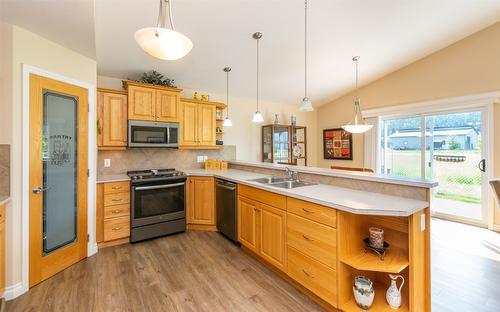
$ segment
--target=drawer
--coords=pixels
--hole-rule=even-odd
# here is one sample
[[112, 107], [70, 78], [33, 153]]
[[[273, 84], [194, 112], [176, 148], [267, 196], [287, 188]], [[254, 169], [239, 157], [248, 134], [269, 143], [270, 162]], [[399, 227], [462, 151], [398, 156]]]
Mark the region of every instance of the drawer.
[[128, 204], [130, 203], [130, 193], [129, 192], [125, 193], [107, 194], [104, 195], [104, 206]]
[[6, 211], [5, 208], [6, 210], [5, 206], [7, 205], [0, 205], [0, 223], [5, 221], [5, 215]]
[[127, 181], [123, 182], [118, 182], [108, 183], [104, 183], [104, 194], [113, 194], [117, 193], [130, 192], [130, 183]]
[[329, 226], [336, 227], [337, 213], [336, 209], [327, 207], [312, 203], [288, 197], [287, 200], [287, 211], [295, 214], [309, 219]]
[[266, 191], [251, 187], [243, 185], [238, 185], [238, 194], [246, 197], [263, 203], [271, 206], [285, 210], [286, 208], [286, 198], [285, 196]]
[[292, 248], [288, 247], [288, 272], [289, 276], [330, 304], [336, 307], [337, 305], [337, 282], [336, 271], [322, 264], [321, 263], [306, 256]]
[[122, 238], [128, 237], [130, 234], [130, 218], [127, 216], [123, 217], [115, 218], [112, 219], [104, 220], [104, 241], [109, 241]]
[[287, 216], [287, 239], [288, 245], [324, 264], [325, 264], [332, 268], [336, 268], [337, 256], [336, 230], [334, 228], [288, 213]]
[[122, 205], [118, 205], [106, 206], [104, 208], [104, 219], [106, 219], [118, 217], [129, 216], [130, 214], [130, 205], [128, 204], [120, 204]]

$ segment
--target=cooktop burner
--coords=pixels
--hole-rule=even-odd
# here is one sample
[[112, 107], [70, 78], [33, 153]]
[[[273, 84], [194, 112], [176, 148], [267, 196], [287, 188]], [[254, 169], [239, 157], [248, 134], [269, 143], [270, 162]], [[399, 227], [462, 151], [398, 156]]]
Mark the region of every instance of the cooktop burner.
[[128, 171], [127, 174], [131, 179], [133, 181], [144, 180], [157, 179], [161, 179], [175, 177], [179, 177], [184, 176], [184, 172], [178, 171], [173, 168], [168, 168], [166, 169], [154, 169], [148, 170], [132, 171]]

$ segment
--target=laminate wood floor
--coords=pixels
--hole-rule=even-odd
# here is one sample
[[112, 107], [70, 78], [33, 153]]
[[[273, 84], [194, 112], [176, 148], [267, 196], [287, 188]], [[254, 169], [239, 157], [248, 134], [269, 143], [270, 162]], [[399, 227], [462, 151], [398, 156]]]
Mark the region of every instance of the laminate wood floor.
[[29, 292], [7, 303], [5, 311], [212, 311], [321, 311], [321, 308], [276, 274], [218, 234], [213, 232], [189, 232], [131, 245], [129, 244], [102, 249], [96, 255], [86, 259], [32, 288]]

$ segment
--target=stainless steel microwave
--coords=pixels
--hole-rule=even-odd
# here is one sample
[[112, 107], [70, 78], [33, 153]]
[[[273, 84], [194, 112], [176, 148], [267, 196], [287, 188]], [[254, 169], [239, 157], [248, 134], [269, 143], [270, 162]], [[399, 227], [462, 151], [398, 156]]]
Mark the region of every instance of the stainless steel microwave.
[[128, 147], [141, 147], [145, 148], [152, 147], [160, 147], [177, 148], [179, 145], [179, 123], [173, 122], [156, 122], [144, 121], [128, 120]]

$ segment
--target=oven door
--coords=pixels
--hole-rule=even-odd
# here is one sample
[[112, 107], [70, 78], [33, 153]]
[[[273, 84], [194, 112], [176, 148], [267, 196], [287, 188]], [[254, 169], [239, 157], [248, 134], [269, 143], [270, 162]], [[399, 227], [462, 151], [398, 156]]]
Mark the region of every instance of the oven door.
[[179, 135], [179, 123], [154, 122], [130, 120], [128, 130], [128, 147], [178, 147]]
[[185, 181], [172, 183], [162, 182], [157, 182], [153, 184], [147, 184], [132, 186], [132, 207], [131, 211], [132, 215], [131, 226], [136, 227], [141, 226], [185, 218]]

